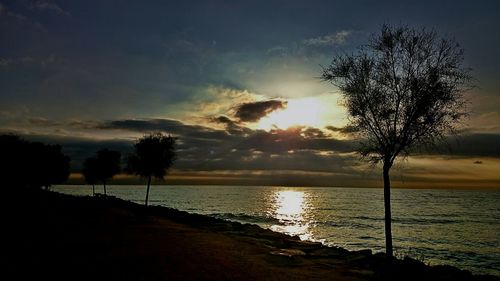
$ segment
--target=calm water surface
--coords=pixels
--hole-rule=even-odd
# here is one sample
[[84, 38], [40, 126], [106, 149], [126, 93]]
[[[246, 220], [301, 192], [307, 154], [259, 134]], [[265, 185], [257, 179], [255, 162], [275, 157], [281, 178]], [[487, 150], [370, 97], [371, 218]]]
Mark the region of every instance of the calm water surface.
[[[248, 187], [228, 186], [152, 186], [150, 196], [150, 204], [170, 207], [194, 213], [198, 213], [245, 223], [252, 223], [276, 231], [298, 236], [305, 240], [319, 241], [327, 245], [334, 245], [353, 250], [369, 248], [376, 252], [384, 250], [383, 189], [343, 188]], [[415, 190], [403, 189], [393, 189], [392, 194], [393, 234], [395, 254], [401, 256], [408, 255], [431, 264], [447, 264], [470, 270], [475, 273], [486, 273], [500, 276], [500, 191]], [[145, 186], [108, 186], [108, 194], [139, 203], [143, 202], [145, 195]], [[57, 186], [53, 190], [69, 194], [80, 195], [91, 195], [91, 186]]]

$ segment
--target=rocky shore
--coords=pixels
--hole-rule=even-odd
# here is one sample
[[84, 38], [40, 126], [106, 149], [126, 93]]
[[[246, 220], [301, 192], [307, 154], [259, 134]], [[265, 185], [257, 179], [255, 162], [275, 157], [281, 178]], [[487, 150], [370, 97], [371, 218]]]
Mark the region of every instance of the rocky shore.
[[382, 253], [374, 254], [369, 250], [351, 251], [336, 247], [328, 247], [264, 229], [255, 225], [243, 224], [156, 206], [146, 207], [111, 197], [76, 197], [50, 192], [37, 192], [27, 195], [12, 194], [2, 207], [2, 220], [5, 226], [1, 260], [4, 276], [16, 276], [15, 280], [39, 279], [58, 280], [290, 280], [500, 280], [495, 276], [477, 275], [449, 266], [429, 266], [412, 258], [398, 259], [387, 259]]

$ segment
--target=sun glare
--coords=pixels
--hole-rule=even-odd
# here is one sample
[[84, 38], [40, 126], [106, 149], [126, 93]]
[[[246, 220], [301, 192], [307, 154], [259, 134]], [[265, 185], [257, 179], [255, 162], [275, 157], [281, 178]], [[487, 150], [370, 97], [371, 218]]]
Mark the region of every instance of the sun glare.
[[257, 125], [258, 129], [268, 130], [274, 127], [285, 129], [290, 127], [299, 125], [315, 127], [321, 127], [328, 123], [328, 119], [326, 121], [327, 107], [320, 99], [313, 97], [308, 98], [289, 99], [286, 108], [274, 111], [267, 116], [261, 119]]
[[275, 231], [282, 232], [292, 235], [298, 235], [302, 239], [312, 239], [309, 228], [310, 218], [309, 219], [310, 206], [305, 192], [292, 190], [281, 190], [283, 191], [278, 191], [273, 194], [273, 205], [270, 214], [281, 222], [280, 224], [272, 225], [271, 229]]

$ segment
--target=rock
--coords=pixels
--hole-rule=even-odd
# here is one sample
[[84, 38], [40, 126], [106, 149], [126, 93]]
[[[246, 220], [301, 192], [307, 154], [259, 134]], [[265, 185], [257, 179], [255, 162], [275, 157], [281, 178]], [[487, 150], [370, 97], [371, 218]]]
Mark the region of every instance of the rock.
[[341, 248], [331, 247], [323, 247], [319, 249], [317, 249], [309, 253], [310, 256], [321, 257], [341, 257], [345, 256], [348, 252], [347, 250]]
[[306, 254], [305, 252], [297, 249], [278, 249], [280, 250], [271, 251], [270, 253], [271, 255], [282, 256], [292, 257], [297, 256], [305, 256]]
[[364, 250], [349, 252], [350, 253], [346, 256], [346, 260], [349, 262], [356, 262], [362, 260], [363, 260], [372, 256], [372, 251], [368, 249], [369, 250]]
[[368, 256], [372, 255], [372, 250], [370, 249], [364, 249], [366, 250], [362, 250], [351, 252], [354, 253], [362, 255]]
[[285, 241], [287, 242], [285, 243], [289, 245], [289, 247], [296, 249], [299, 249], [303, 251], [312, 251], [323, 247], [323, 245], [322, 244], [318, 242], [302, 241], [290, 240]]

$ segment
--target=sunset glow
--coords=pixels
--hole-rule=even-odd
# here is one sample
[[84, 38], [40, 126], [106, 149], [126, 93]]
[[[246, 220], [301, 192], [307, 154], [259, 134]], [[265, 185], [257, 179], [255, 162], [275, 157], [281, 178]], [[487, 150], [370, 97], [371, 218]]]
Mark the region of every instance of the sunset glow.
[[322, 127], [332, 121], [327, 119], [328, 109], [326, 105], [322, 103], [319, 98], [312, 97], [308, 98], [292, 99], [288, 101], [286, 108], [274, 111], [267, 116], [261, 119], [257, 125], [258, 129], [268, 130], [276, 127], [282, 129], [286, 129], [293, 126], [299, 126], [299, 125], [315, 127]]

